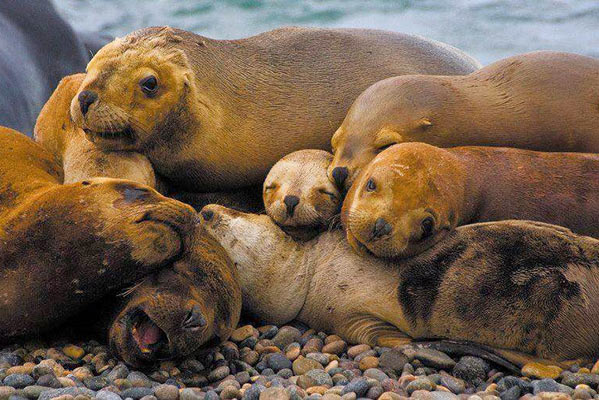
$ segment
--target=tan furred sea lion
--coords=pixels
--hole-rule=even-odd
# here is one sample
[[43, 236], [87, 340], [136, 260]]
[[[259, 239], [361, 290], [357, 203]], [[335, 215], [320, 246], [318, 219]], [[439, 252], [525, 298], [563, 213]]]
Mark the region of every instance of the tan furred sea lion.
[[405, 76], [389, 78], [371, 86], [358, 97], [331, 141], [335, 157], [329, 169], [329, 178], [348, 189], [361, 169], [381, 151], [393, 144], [405, 142], [423, 142], [441, 147], [475, 145], [512, 147], [542, 151], [581, 152], [599, 153], [599, 102], [596, 97], [599, 92], [599, 59], [572, 54], [542, 51], [515, 56], [494, 63], [469, 75], [461, 77], [439, 76]]
[[240, 190], [211, 193], [192, 193], [170, 186], [163, 178], [156, 175], [152, 165], [146, 157], [138, 153], [129, 151], [103, 151], [86, 139], [84, 131], [74, 125], [70, 115], [71, 100], [77, 94], [85, 75], [78, 74], [63, 78], [39, 115], [35, 128], [35, 140], [55, 155], [64, 172], [64, 183], [72, 183], [96, 177], [108, 177], [126, 179], [153, 187], [163, 194], [191, 205], [199, 210], [206, 204], [215, 203], [248, 211], [257, 212], [263, 209], [260, 187], [251, 187]]
[[105, 152], [86, 139], [84, 131], [75, 125], [70, 116], [70, 105], [73, 97], [77, 94], [86, 74], [77, 74], [63, 78], [41, 111], [34, 130], [34, 139], [54, 155], [64, 171], [64, 183], [73, 183], [96, 177], [110, 177], [130, 180], [156, 188], [157, 182], [153, 167], [146, 157], [134, 152]]
[[143, 366], [161, 359], [182, 358], [194, 352], [201, 346], [209, 342], [221, 342], [227, 340], [237, 325], [240, 317], [242, 300], [237, 271], [226, 253], [219, 243], [205, 233], [204, 229], [198, 224], [193, 231], [189, 247], [181, 259], [175, 262], [173, 266], [146, 278], [127, 293], [126, 302], [112, 324], [109, 334], [109, 341], [113, 352], [129, 364], [135, 366]]
[[214, 40], [188, 32], [164, 27], [141, 29], [109, 44], [97, 53], [87, 67], [87, 75], [71, 106], [71, 114], [77, 126], [82, 127], [91, 141], [104, 150], [134, 150], [148, 157], [157, 172], [179, 188], [194, 192], [221, 191], [262, 184], [267, 172], [280, 158], [294, 151], [308, 148], [329, 149], [332, 134], [359, 93], [378, 80], [391, 76], [416, 73], [454, 75], [471, 73], [480, 66], [475, 60], [451, 46], [419, 37], [376, 30], [348, 29], [283, 28], [238, 40]]
[[0, 283], [0, 342], [15, 336], [30, 335], [56, 325], [109, 292], [131, 284], [178, 258], [186, 247], [187, 233], [197, 217], [190, 207], [162, 196], [148, 187], [127, 181], [114, 179], [96, 179], [74, 184], [62, 185], [62, 171], [53, 156], [24, 135], [6, 128], [0, 128]]
[[365, 247], [377, 257], [410, 257], [425, 250], [444, 237], [457, 226], [471, 223], [512, 219], [534, 220], [564, 226], [579, 234], [599, 237], [599, 154], [545, 152], [495, 147], [460, 147], [444, 149], [421, 143], [412, 142], [395, 145], [381, 152], [359, 175], [350, 189], [343, 204], [342, 219], [349, 242], [356, 251], [362, 252]]
[[275, 222], [289, 233], [294, 234], [289, 230], [308, 230], [316, 232], [323, 228], [327, 228], [333, 221], [334, 217], [338, 215], [341, 207], [342, 197], [335, 185], [328, 180], [327, 169], [333, 155], [323, 150], [299, 150], [284, 157], [275, 164], [268, 174], [263, 186], [263, 198], [266, 212]]
[[576, 359], [595, 360], [599, 352], [599, 240], [577, 235], [562, 227], [528, 221], [507, 221], [475, 224], [459, 227], [426, 252], [407, 260], [391, 261], [370, 256], [362, 257], [355, 254], [345, 240], [341, 230], [326, 231], [310, 242], [296, 242], [284, 233], [268, 216], [242, 213], [211, 204], [203, 209], [202, 216], [209, 212], [205, 227], [222, 245], [238, 268], [245, 310], [254, 313], [266, 323], [283, 324], [295, 318], [315, 329], [338, 334], [350, 343], [390, 346], [405, 344], [413, 339], [448, 339], [466, 341], [493, 347], [499, 355], [521, 366], [535, 359], [562, 361]]

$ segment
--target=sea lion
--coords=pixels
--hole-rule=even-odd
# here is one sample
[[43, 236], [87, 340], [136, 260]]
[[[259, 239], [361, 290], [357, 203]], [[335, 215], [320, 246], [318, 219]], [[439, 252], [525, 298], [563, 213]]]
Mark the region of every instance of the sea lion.
[[332, 133], [357, 95], [372, 83], [390, 76], [415, 73], [452, 75], [469, 73], [480, 67], [477, 61], [451, 46], [419, 37], [376, 30], [350, 29], [283, 28], [238, 40], [215, 40], [177, 29], [155, 27], [139, 30], [109, 44], [99, 51], [88, 65], [86, 77], [71, 106], [71, 114], [77, 126], [83, 128], [89, 139], [102, 149], [136, 151], [148, 157], [157, 173], [179, 188], [193, 192], [221, 191], [262, 184], [269, 169], [286, 154], [305, 148], [328, 149]]
[[59, 16], [50, 0], [1, 0], [0, 5], [0, 72], [0, 124], [27, 134], [31, 135], [38, 113], [62, 77], [78, 72], [83, 72], [90, 58], [82, 42], [66, 21]]
[[468, 146], [444, 149], [421, 143], [413, 142], [394, 145], [380, 153], [362, 171], [350, 189], [343, 204], [342, 219], [349, 242], [356, 251], [363, 252], [364, 248], [381, 257], [410, 257], [425, 250], [444, 237], [457, 226], [471, 223], [511, 219], [524, 219], [550, 223], [567, 227], [579, 234], [599, 237], [599, 154], [540, 152], [509, 148]]
[[146, 278], [127, 293], [126, 302], [112, 324], [109, 334], [109, 340], [112, 351], [129, 364], [135, 366], [143, 366], [160, 359], [180, 358], [191, 354], [202, 345], [211, 342], [219, 343], [227, 339], [238, 324], [241, 312], [241, 291], [236, 270], [224, 249], [197, 224], [191, 236], [190, 244], [184, 255], [172, 266]]
[[326, 231], [310, 242], [296, 242], [283, 232], [268, 216], [242, 213], [210, 204], [202, 212], [206, 229], [222, 245], [238, 268], [245, 310], [254, 314], [267, 323], [281, 324], [296, 319], [315, 329], [337, 334], [349, 342], [386, 346], [402, 345], [416, 339], [452, 339], [490, 346], [500, 355], [520, 366], [534, 359], [562, 361], [576, 359], [595, 360], [599, 355], [599, 240], [574, 234], [565, 228], [536, 222], [514, 220], [460, 226], [426, 252], [406, 260], [389, 260], [354, 254], [340, 230]]
[[165, 197], [148, 187], [127, 181], [114, 179], [96, 179], [62, 186], [61, 169], [50, 153], [21, 133], [5, 128], [0, 128], [0, 282], [0, 340], [23, 335], [29, 335], [54, 326], [110, 291], [132, 283], [178, 258], [186, 247], [187, 233], [197, 217], [191, 207]]
[[599, 60], [575, 54], [541, 51], [511, 57], [494, 63], [468, 75], [460, 77], [440, 76], [405, 76], [389, 78], [374, 84], [358, 96], [331, 141], [335, 157], [329, 168], [329, 178], [348, 190], [361, 169], [381, 151], [393, 144], [405, 142], [423, 142], [442, 147], [473, 145], [513, 147], [541, 151], [584, 152], [599, 153], [599, 111], [597, 97], [599, 90]]
[[96, 177], [110, 177], [131, 180], [151, 187], [166, 195], [191, 205], [199, 211], [206, 204], [215, 203], [248, 211], [257, 212], [263, 209], [261, 194], [261, 189], [250, 187], [241, 190], [210, 193], [192, 193], [171, 186], [161, 177], [156, 174], [152, 165], [146, 157], [136, 152], [128, 151], [103, 151], [85, 138], [85, 134], [81, 128], [75, 126], [70, 116], [70, 107], [71, 101], [78, 91], [86, 74], [75, 74], [62, 79], [38, 117], [34, 131], [34, 139], [53, 154], [64, 171], [64, 183], [72, 183]]
[[327, 169], [333, 155], [323, 150], [299, 150], [284, 157], [275, 164], [268, 174], [263, 186], [263, 199], [266, 212], [275, 222], [289, 233], [307, 231], [316, 233], [320, 230], [329, 226], [333, 221], [335, 216], [339, 214], [342, 198], [335, 185], [328, 180]]
[[78, 91], [86, 74], [75, 74], [62, 79], [42, 109], [37, 119], [34, 131], [34, 139], [54, 155], [64, 172], [64, 183], [72, 183], [95, 177], [107, 177], [131, 180], [155, 188], [162, 189], [151, 164], [145, 156], [135, 152], [107, 152], [100, 149], [87, 140], [83, 131], [74, 124], [70, 116], [70, 105], [71, 101]]

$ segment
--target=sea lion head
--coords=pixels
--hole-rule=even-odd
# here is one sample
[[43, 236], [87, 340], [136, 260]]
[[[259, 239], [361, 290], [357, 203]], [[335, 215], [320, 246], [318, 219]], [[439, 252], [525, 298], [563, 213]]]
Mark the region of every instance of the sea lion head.
[[330, 153], [320, 150], [299, 150], [284, 157], [273, 166], [266, 178], [263, 187], [263, 199], [267, 214], [278, 224], [283, 227], [297, 228], [304, 227], [319, 227], [328, 226], [334, 216], [338, 214], [341, 202], [341, 194], [334, 184], [327, 178], [327, 168], [332, 158]]
[[[194, 211], [190, 206], [162, 195], [150, 187], [130, 181], [110, 178], [94, 178], [80, 182], [63, 185], [57, 185], [36, 198], [37, 208], [36, 218], [20, 219], [21, 224], [37, 224], [39, 228], [28, 227], [31, 231], [36, 228], [40, 235], [63, 235], [66, 229], [72, 242], [81, 242], [82, 248], [88, 248], [87, 253], [82, 255], [90, 260], [95, 256], [100, 264], [99, 270], [112, 274], [121, 273], [123, 282], [127, 281], [128, 275], [135, 276], [137, 272], [126, 269], [136, 265], [138, 270], [151, 265], [159, 266], [180, 256], [188, 244], [189, 238], [188, 232], [197, 219]], [[52, 215], [52, 223], [44, 223], [48, 215]], [[19, 231], [26, 230], [23, 226]], [[39, 239], [31, 237], [32, 241]]]
[[191, 107], [187, 107], [192, 90], [193, 73], [186, 55], [179, 45], [182, 39], [172, 28], [147, 28], [132, 33], [126, 37], [117, 39], [102, 48], [93, 58], [88, 65], [85, 79], [71, 103], [71, 114], [75, 123], [84, 130], [89, 140], [105, 150], [141, 150], [158, 141], [168, 141], [169, 135], [175, 132], [185, 130], [184, 124], [189, 123]]
[[[438, 242], [452, 229], [456, 226], [458, 219], [458, 202], [464, 190], [463, 178], [460, 182], [460, 169], [452, 163], [447, 151], [422, 143], [406, 143], [390, 147], [382, 152], [362, 171], [346, 197], [341, 214], [348, 241], [358, 253], [364, 253], [366, 249], [378, 257], [403, 258], [418, 254]], [[447, 171], [453, 171], [448, 176]]]
[[328, 169], [329, 180], [348, 190], [362, 169], [378, 154], [392, 145], [405, 142], [424, 142], [434, 144], [440, 144], [448, 133], [445, 123], [441, 124], [438, 111], [442, 104], [447, 92], [432, 76], [400, 76], [383, 80], [369, 87], [354, 101], [341, 125], [332, 137], [331, 142], [334, 157]]
[[209, 342], [219, 343], [227, 339], [238, 323], [241, 312], [241, 292], [235, 267], [222, 247], [198, 224], [194, 228], [190, 245], [181, 259], [175, 262], [171, 267], [146, 278], [125, 293], [126, 302], [114, 320], [109, 332], [109, 341], [113, 352], [129, 364], [135, 366], [144, 366], [159, 360], [185, 357], [194, 352], [201, 346]]

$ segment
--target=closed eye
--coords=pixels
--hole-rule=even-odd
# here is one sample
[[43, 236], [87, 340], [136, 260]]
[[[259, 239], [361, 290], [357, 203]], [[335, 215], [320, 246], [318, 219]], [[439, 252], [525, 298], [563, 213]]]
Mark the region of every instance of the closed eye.
[[337, 195], [335, 193], [328, 191], [325, 189], [319, 189], [319, 192], [326, 195], [330, 196], [333, 199], [337, 199]]
[[396, 144], [396, 143], [393, 142], [388, 144], [378, 147], [380, 148], [377, 148], [377, 152], [379, 152], [379, 153]]
[[276, 188], [276, 184], [272, 184], [272, 185], [267, 186], [263, 189], [266, 191], [267, 190], [271, 190], [275, 188]]

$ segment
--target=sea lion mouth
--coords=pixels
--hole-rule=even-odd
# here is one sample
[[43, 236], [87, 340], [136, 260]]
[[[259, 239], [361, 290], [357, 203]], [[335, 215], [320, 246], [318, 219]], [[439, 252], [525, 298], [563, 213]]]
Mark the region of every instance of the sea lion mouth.
[[169, 343], [167, 335], [144, 311], [138, 308], [131, 313], [127, 322], [127, 327], [130, 334], [139, 351], [145, 358], [162, 359], [169, 358]]
[[111, 141], [121, 141], [134, 142], [136, 135], [134, 130], [129, 126], [122, 130], [108, 131], [94, 131], [87, 128], [83, 128], [83, 130], [88, 137], [93, 141], [99, 138], [99, 139]]

